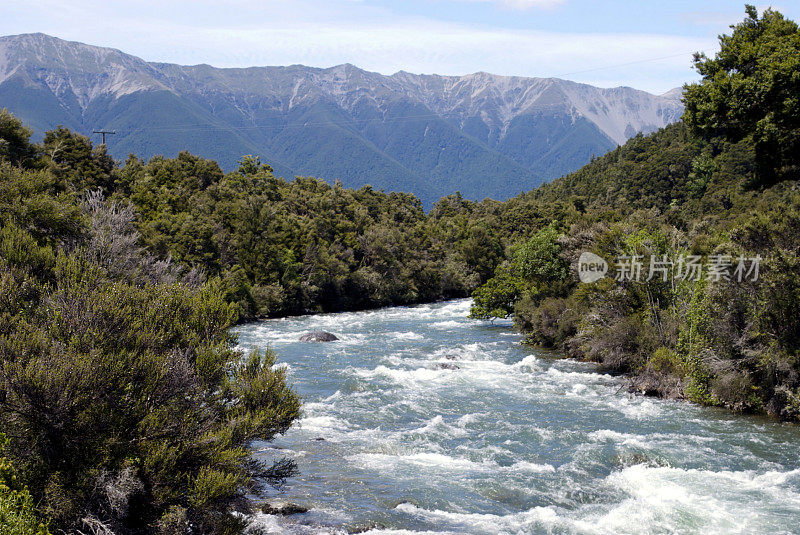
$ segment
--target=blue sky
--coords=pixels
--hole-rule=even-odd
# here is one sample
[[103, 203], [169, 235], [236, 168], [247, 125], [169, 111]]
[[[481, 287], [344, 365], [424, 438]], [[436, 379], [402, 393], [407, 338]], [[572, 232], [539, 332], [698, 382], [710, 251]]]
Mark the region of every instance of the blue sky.
[[[66, 39], [113, 47], [149, 60], [189, 64], [206, 63], [222, 67], [301, 64], [323, 67], [349, 62], [363, 68], [387, 74], [402, 70], [418, 73], [461, 74], [483, 71], [506, 75], [560, 77], [606, 87], [624, 85], [661, 93], [696, 78], [691, 68], [691, 53], [700, 50], [711, 54], [717, 49], [717, 36], [744, 17], [744, 2], [715, 0], [694, 1], [550, 0], [160, 0], [90, 2], [83, 0], [0, 0], [0, 36], [39, 31]], [[783, 0], [773, 6], [795, 21], [800, 17], [800, 3], [795, 0]]]

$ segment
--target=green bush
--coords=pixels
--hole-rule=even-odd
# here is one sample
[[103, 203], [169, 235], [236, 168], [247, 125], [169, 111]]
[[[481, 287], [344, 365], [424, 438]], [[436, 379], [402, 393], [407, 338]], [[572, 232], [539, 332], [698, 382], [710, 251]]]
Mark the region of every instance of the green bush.
[[662, 346], [649, 356], [646, 366], [656, 373], [663, 375], [670, 375], [680, 379], [686, 376], [687, 373], [685, 364], [682, 357], [676, 352], [667, 348]]
[[544, 300], [537, 306], [534, 300], [528, 297], [524, 297], [516, 303], [514, 311], [514, 319], [516, 328], [526, 334], [526, 343], [565, 350], [571, 338], [577, 334], [583, 311], [576, 299], [554, 298], [548, 298]]
[[[45, 523], [40, 521], [31, 496], [27, 489], [22, 483], [11, 461], [3, 455], [0, 459], [0, 533], [7, 535], [50, 535]], [[9, 440], [0, 432], [0, 455], [4, 454]]]
[[[41, 161], [12, 166], [7, 152], [0, 155], [0, 309], [0, 426], [11, 437], [0, 465], [0, 528], [4, 533], [46, 533], [37, 520], [32, 504], [51, 520], [54, 529], [65, 532], [168, 533], [237, 533], [243, 527], [232, 511], [247, 511], [246, 493], [262, 482], [277, 482], [291, 472], [284, 463], [264, 466], [250, 458], [249, 442], [268, 439], [287, 430], [299, 414], [300, 402], [271, 352], [246, 355], [237, 352], [229, 330], [243, 306], [252, 306], [248, 278], [240, 269], [225, 277], [204, 277], [200, 272], [151, 255], [139, 241], [135, 213], [123, 200], [105, 202], [95, 187], [111, 188], [117, 169], [85, 139], [62, 129], [47, 135]], [[214, 181], [213, 167], [198, 164], [194, 174]]]
[[478, 319], [506, 318], [513, 313], [515, 304], [524, 289], [524, 283], [517, 277], [505, 270], [500, 270], [497, 274], [473, 292], [473, 302], [470, 312], [470, 317]]

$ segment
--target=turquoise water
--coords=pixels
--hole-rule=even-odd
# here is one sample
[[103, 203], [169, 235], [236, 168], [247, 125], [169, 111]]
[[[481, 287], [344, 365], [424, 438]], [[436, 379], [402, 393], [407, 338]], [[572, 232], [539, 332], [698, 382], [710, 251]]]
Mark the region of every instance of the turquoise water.
[[[309, 513], [285, 518], [256, 514], [251, 523], [265, 533], [344, 533], [367, 530], [379, 533], [800, 533], [800, 427], [764, 419], [733, 415], [721, 410], [628, 395], [620, 378], [598, 373], [592, 365], [558, 358], [554, 354], [522, 347], [509, 325], [468, 320], [468, 299], [438, 304], [364, 312], [318, 315], [260, 322], [237, 327], [241, 348], [273, 347], [305, 402], [303, 418], [285, 435], [269, 444], [255, 443], [258, 458], [270, 460], [286, 456], [296, 461], [301, 473], [289, 481], [283, 491], [263, 498], [290, 501], [313, 507]], [[302, 333], [327, 329], [342, 340], [330, 343], [304, 343], [297, 340]], [[440, 369], [442, 364], [453, 364], [459, 369]]]

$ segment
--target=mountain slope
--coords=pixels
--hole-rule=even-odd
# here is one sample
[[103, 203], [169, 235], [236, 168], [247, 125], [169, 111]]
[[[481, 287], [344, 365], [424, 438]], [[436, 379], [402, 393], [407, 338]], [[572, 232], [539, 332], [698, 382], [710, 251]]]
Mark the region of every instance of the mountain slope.
[[205, 65], [185, 66], [148, 62], [116, 50], [65, 41], [42, 34], [0, 37], [0, 107], [6, 107], [41, 134], [59, 123], [85, 134], [100, 128], [117, 130], [117, 134], [108, 138], [109, 150], [119, 158], [131, 152], [144, 157], [186, 149], [217, 161], [231, 169], [242, 154], [258, 154], [281, 175], [308, 174], [356, 187], [368, 183], [377, 188], [414, 192], [427, 204], [458, 189], [466, 198], [505, 198], [573, 170], [639, 132], [649, 132], [677, 120], [681, 114], [680, 91], [658, 96], [628, 88], [603, 89], [563, 80], [497, 76], [485, 73], [462, 76], [416, 75], [404, 72], [386, 76], [345, 65], [324, 69], [299, 66], [220, 69]]

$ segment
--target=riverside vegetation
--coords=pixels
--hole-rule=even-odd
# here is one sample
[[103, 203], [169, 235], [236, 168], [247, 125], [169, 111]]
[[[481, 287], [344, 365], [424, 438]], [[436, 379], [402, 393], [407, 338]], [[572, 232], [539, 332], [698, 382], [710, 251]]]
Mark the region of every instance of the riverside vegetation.
[[[607, 370], [632, 374], [635, 390], [749, 412], [764, 412], [790, 420], [800, 420], [800, 269], [800, 192], [798, 188], [800, 153], [800, 29], [776, 11], [766, 10], [760, 18], [754, 7], [747, 6], [747, 18], [721, 39], [721, 50], [714, 59], [696, 55], [695, 65], [703, 81], [686, 86], [684, 120], [649, 136], [639, 136], [570, 175], [517, 198], [498, 208], [503, 235], [512, 235], [525, 219], [534, 223], [532, 236], [521, 236], [492, 278], [475, 292], [474, 316], [484, 318], [512, 315], [530, 343], [559, 348], [571, 356], [597, 361]], [[591, 251], [612, 262], [624, 254], [661, 257], [729, 255], [733, 258], [763, 256], [759, 280], [663, 280], [661, 276], [639, 282], [604, 279], [594, 284], [578, 283], [573, 267], [582, 251]]]
[[[301, 407], [272, 353], [241, 355], [227, 329], [240, 319], [308, 312], [350, 310], [474, 295], [473, 316], [487, 318], [511, 315], [531, 343], [563, 349], [568, 355], [598, 361], [607, 369], [631, 374], [637, 390], [800, 420], [800, 322], [795, 313], [800, 303], [800, 193], [797, 188], [800, 129], [800, 30], [777, 12], [747, 8], [748, 17], [724, 38], [717, 58], [695, 58], [703, 82], [687, 87], [685, 120], [646, 137], [641, 135], [572, 174], [506, 202], [471, 202], [456, 194], [441, 199], [427, 215], [414, 195], [349, 189], [311, 178], [279, 179], [258, 158], [244, 157], [237, 172], [223, 173], [216, 163], [187, 153], [142, 161], [131, 155], [121, 166], [86, 138], [62, 128], [46, 133], [42, 144], [30, 144], [31, 132], [7, 112], [0, 113], [0, 424], [5, 435], [0, 471], [0, 526], [13, 526], [17, 533], [73, 532], [120, 533], [236, 533], [242, 529], [247, 493], [259, 485], [277, 484], [294, 471], [290, 462], [264, 466], [251, 461], [246, 447], [254, 439], [267, 440], [289, 428]], [[624, 254], [760, 255], [764, 260], [758, 281], [578, 282], [573, 267], [581, 250], [611, 259]]]
[[237, 172], [224, 174], [216, 163], [188, 154], [142, 162], [131, 156], [122, 167], [86, 138], [63, 128], [48, 132], [40, 145], [30, 143], [31, 132], [7, 111], [0, 111], [0, 412], [4, 456], [0, 460], [0, 531], [13, 525], [16, 533], [44, 533], [48, 528], [37, 520], [37, 513], [59, 531], [102, 533], [238, 533], [244, 525], [243, 517], [229, 514], [251, 510], [245, 495], [265, 484], [278, 484], [293, 472], [293, 464], [285, 460], [266, 467], [250, 459], [247, 447], [253, 439], [266, 440], [286, 430], [299, 415], [300, 403], [271, 352], [243, 355], [236, 351], [228, 328], [240, 319], [301, 312], [347, 310], [465, 296], [490, 276], [503, 255], [503, 244], [485, 223], [443, 208], [428, 217], [413, 195], [377, 192], [368, 187], [354, 191], [311, 178], [279, 179], [255, 158], [245, 157]]

